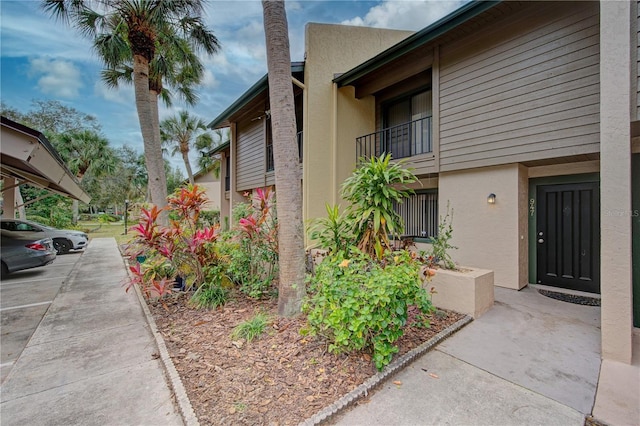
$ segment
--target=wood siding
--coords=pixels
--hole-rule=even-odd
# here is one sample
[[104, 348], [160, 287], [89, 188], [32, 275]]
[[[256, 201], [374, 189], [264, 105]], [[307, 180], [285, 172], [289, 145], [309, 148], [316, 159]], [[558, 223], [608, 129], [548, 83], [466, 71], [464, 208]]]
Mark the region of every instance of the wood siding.
[[237, 127], [237, 143], [236, 166], [236, 191], [244, 191], [265, 186], [266, 150], [264, 132], [265, 127], [264, 120], [256, 120], [239, 123]]
[[440, 47], [440, 167], [442, 171], [599, 152], [599, 4], [595, 2], [536, 2], [478, 32]]

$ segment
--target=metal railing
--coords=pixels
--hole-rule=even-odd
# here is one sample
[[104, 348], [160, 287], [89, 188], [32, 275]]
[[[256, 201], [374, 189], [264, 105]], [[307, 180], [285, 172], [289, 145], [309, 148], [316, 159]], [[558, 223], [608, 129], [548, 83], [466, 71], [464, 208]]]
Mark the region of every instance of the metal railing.
[[[266, 161], [266, 172], [273, 171], [275, 167], [273, 155], [273, 146], [274, 145], [270, 144], [266, 146], [267, 163]], [[303, 155], [303, 132], [301, 131], [296, 134], [299, 156], [299, 162], [302, 163]]]
[[356, 138], [356, 154], [358, 159], [363, 158], [367, 159], [373, 156], [378, 157], [385, 153], [390, 153], [394, 159], [408, 157], [420, 154], [432, 152], [432, 117], [430, 116], [416, 120], [380, 130], [380, 131]]
[[399, 203], [394, 203], [394, 210], [399, 214], [403, 221], [404, 225], [403, 236], [428, 238], [437, 236], [438, 232], [438, 194], [434, 191], [414, 194], [408, 198]]

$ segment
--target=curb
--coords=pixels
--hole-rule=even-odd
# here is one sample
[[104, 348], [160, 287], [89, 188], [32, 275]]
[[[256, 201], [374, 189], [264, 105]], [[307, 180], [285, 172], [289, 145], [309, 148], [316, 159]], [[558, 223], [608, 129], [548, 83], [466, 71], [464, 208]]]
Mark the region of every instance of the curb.
[[319, 425], [330, 420], [347, 409], [358, 401], [368, 396], [369, 392], [381, 385], [392, 375], [406, 367], [418, 357], [430, 350], [440, 342], [474, 320], [471, 316], [466, 316], [445, 329], [424, 343], [405, 354], [390, 364], [382, 371], [371, 377], [355, 389], [345, 395], [332, 404], [324, 408], [318, 413], [301, 423], [300, 426], [312, 426]]
[[[158, 329], [145, 300], [138, 286], [133, 285], [141, 307], [144, 313], [151, 332], [155, 340], [165, 373], [168, 382], [174, 395], [181, 416], [186, 426], [200, 426], [199, 422], [196, 416], [181, 379], [172, 361], [163, 338]], [[131, 279], [128, 262], [123, 255], [123, 260], [125, 264], [128, 278]]]

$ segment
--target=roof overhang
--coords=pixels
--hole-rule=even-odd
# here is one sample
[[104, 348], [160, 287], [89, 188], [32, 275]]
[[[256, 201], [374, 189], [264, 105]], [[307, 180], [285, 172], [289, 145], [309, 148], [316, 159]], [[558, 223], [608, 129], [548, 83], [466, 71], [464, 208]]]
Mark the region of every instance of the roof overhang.
[[333, 81], [340, 87], [357, 84], [358, 80], [365, 78], [370, 74], [379, 69], [426, 45], [438, 37], [450, 31], [500, 3], [501, 0], [484, 1], [480, 0], [476, 0], [466, 4], [443, 18], [410, 36], [372, 58], [352, 69], [336, 77]]
[[[268, 90], [268, 74], [266, 74], [252, 86], [233, 103], [219, 115], [208, 124], [208, 127], [212, 129], [226, 127], [230, 127], [230, 118], [249, 105], [253, 105], [256, 100], [260, 95]], [[292, 74], [304, 72], [304, 62], [291, 62], [291, 70]]]
[[57, 152], [43, 134], [33, 129], [13, 121], [3, 116], [1, 120], [1, 133], [2, 143], [0, 147], [0, 173], [3, 178], [13, 178], [22, 183], [27, 183], [40, 188], [87, 203], [91, 200], [90, 196], [82, 190], [76, 179], [63, 162]]
[[209, 155], [214, 155], [218, 153], [222, 152], [230, 148], [230, 140], [226, 142], [221, 144], [209, 152]]

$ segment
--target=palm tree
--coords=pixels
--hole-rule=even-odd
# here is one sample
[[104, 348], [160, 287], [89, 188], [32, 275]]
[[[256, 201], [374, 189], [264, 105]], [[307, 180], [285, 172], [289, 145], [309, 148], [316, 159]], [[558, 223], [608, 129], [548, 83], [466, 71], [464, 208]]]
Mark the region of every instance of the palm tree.
[[195, 147], [201, 154], [198, 158], [198, 166], [200, 170], [208, 170], [212, 171], [216, 179], [220, 177], [221, 165], [220, 154], [212, 155], [211, 151], [217, 147], [228, 142], [229, 140], [229, 135], [228, 128], [223, 129], [214, 129], [211, 134], [212, 138], [211, 140], [202, 139], [196, 140]]
[[[215, 53], [219, 47], [217, 37], [203, 25], [202, 16], [204, 0], [93, 0], [43, 0], [43, 8], [57, 18], [74, 24], [82, 34], [93, 39], [95, 49], [109, 70], [131, 62], [136, 105], [144, 146], [146, 168], [149, 176], [149, 187], [152, 203], [162, 207], [166, 205], [167, 190], [159, 127], [157, 99], [162, 90], [161, 83], [164, 78], [173, 78], [162, 71], [154, 74], [149, 66], [156, 57], [159, 46], [180, 45], [188, 40], [192, 51], [203, 50], [209, 54]], [[90, 5], [98, 6], [92, 9]]]
[[164, 145], [171, 147], [171, 156], [179, 152], [182, 156], [185, 166], [190, 184], [194, 184], [194, 178], [188, 155], [192, 144], [205, 145], [210, 145], [213, 140], [211, 134], [207, 133], [207, 128], [204, 122], [200, 119], [189, 115], [188, 111], [180, 111], [178, 115], [169, 118], [162, 121], [160, 125], [161, 138]]
[[301, 174], [299, 165], [294, 100], [291, 78], [290, 51], [286, 14], [283, 0], [262, 0], [267, 53], [269, 90], [274, 154], [275, 178], [278, 212], [279, 277], [278, 313], [284, 316], [292, 316], [300, 313], [302, 300], [305, 294], [304, 232], [302, 214]]
[[[87, 172], [91, 170], [94, 176], [99, 177], [104, 176], [114, 171], [116, 167], [116, 156], [113, 150], [109, 146], [108, 140], [93, 130], [86, 129], [59, 134], [53, 139], [55, 146], [61, 157], [65, 162], [67, 166], [80, 183]], [[78, 219], [78, 201], [73, 199], [73, 223], [77, 223]]]

